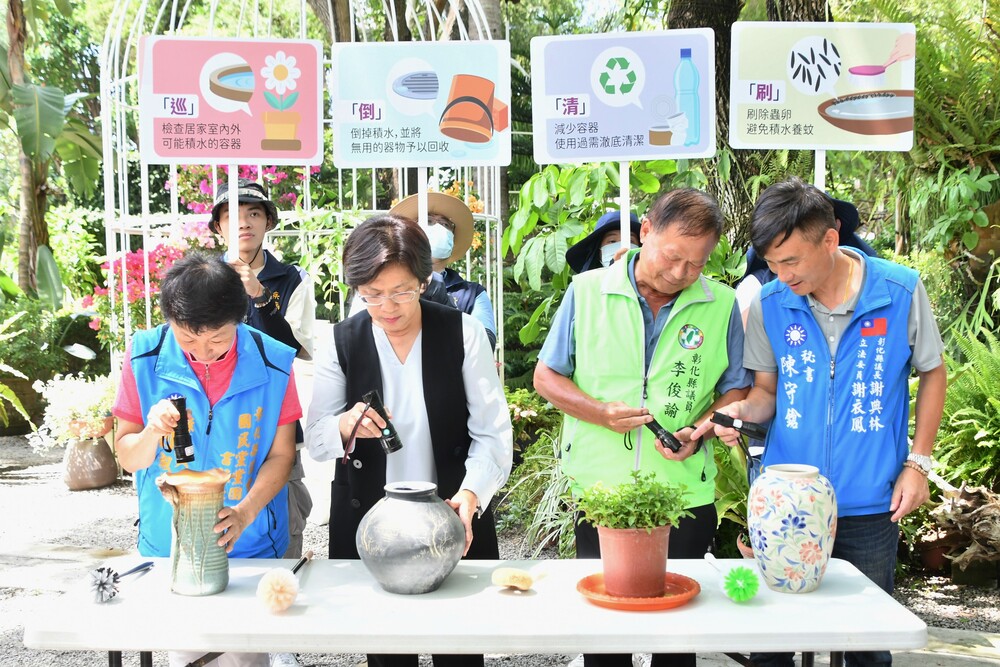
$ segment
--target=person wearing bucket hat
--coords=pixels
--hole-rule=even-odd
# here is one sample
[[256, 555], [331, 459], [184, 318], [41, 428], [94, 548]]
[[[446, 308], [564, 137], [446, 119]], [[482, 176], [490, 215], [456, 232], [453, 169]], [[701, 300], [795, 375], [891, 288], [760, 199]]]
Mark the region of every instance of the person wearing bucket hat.
[[[582, 273], [589, 270], [608, 266], [620, 256], [620, 210], [614, 210], [606, 213], [599, 218], [593, 232], [569, 248], [565, 255], [567, 263], [575, 273]], [[630, 217], [631, 248], [640, 248], [640, 222], [636, 212], [631, 212]]]
[[[245, 323], [294, 349], [298, 358], [309, 361], [313, 353], [313, 332], [316, 305], [312, 279], [301, 268], [281, 262], [263, 247], [266, 233], [275, 227], [278, 221], [277, 209], [260, 183], [247, 179], [239, 179], [238, 197], [240, 218], [236, 243], [229, 239], [229, 209], [230, 193], [226, 182], [219, 184], [208, 228], [222, 238], [227, 247], [226, 260], [240, 275], [247, 295]], [[288, 485], [290, 540], [284, 558], [299, 558], [301, 554], [306, 520], [312, 508], [312, 499], [303, 481], [304, 475], [300, 452], [304, 446], [304, 434], [300, 423], [296, 422], [295, 434], [296, 454]]]
[[[465, 280], [460, 274], [449, 267], [451, 263], [464, 257], [471, 246], [474, 228], [473, 213], [461, 199], [444, 193], [431, 191], [427, 195], [428, 223], [424, 230], [431, 245], [433, 264], [434, 278], [442, 281], [454, 306], [471, 315], [484, 325], [492, 349], [496, 344], [496, 324], [492, 304], [484, 286], [476, 282]], [[404, 198], [389, 210], [390, 214], [416, 221], [418, 217], [418, 194]]]

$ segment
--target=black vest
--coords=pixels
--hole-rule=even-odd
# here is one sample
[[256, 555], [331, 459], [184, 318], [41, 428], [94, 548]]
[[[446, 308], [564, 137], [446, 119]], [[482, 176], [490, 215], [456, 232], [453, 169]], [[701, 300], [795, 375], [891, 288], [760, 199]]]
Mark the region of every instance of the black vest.
[[[429, 423], [440, 498], [450, 498], [460, 490], [471, 440], [468, 430], [468, 410], [462, 371], [464, 359], [464, 344], [461, 312], [447, 306], [421, 301], [422, 331], [423, 390]], [[332, 489], [330, 528], [330, 558], [358, 558], [355, 540], [357, 528], [364, 515], [384, 494], [386, 459], [383, 451], [375, 439], [359, 439], [347, 464], [338, 459]], [[339, 362], [346, 379], [346, 404], [349, 408], [361, 400], [364, 393], [376, 388], [384, 397], [383, 384], [370, 315], [365, 311], [334, 325], [334, 336]], [[495, 531], [490, 520], [488, 531], [477, 530], [472, 549], [478, 551], [492, 543], [492, 552], [496, 549]], [[403, 448], [407, 446], [406, 433], [400, 433]], [[494, 555], [482, 555], [483, 559], [499, 557]]]

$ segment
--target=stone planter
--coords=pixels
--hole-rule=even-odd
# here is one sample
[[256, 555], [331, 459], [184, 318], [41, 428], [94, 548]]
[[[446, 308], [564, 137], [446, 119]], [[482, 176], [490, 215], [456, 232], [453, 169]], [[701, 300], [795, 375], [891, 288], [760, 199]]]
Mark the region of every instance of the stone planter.
[[67, 487], [72, 491], [102, 488], [111, 485], [117, 480], [119, 469], [115, 456], [104, 437], [75, 439], [67, 442], [63, 461], [64, 481]]

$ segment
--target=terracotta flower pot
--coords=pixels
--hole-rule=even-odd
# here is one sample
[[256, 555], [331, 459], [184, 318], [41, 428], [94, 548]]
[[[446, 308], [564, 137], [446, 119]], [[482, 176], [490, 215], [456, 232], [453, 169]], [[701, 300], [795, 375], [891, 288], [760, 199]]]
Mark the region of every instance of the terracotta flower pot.
[[598, 526], [598, 530], [605, 585], [608, 594], [620, 597], [660, 597], [664, 592], [670, 526], [656, 527], [651, 532], [644, 529], [615, 529]]
[[64, 482], [71, 491], [103, 488], [115, 482], [119, 471], [116, 459], [106, 440], [102, 437], [93, 438], [75, 439], [67, 442], [63, 460]]

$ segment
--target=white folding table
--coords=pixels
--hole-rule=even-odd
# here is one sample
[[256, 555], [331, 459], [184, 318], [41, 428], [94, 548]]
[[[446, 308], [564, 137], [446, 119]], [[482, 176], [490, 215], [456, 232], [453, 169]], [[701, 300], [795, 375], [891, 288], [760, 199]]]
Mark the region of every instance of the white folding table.
[[[717, 572], [701, 560], [670, 560], [668, 570], [698, 580], [702, 591], [683, 607], [658, 611], [622, 611], [595, 606], [575, 590], [578, 580], [601, 570], [600, 560], [463, 561], [436, 592], [411, 597], [383, 592], [359, 561], [330, 560], [310, 562], [299, 573], [301, 590], [293, 606], [285, 613], [271, 614], [255, 596], [258, 579], [271, 567], [290, 567], [293, 561], [231, 559], [230, 584], [222, 594], [204, 597], [186, 597], [170, 593], [170, 565], [168, 559], [156, 559], [156, 566], [142, 577], [122, 580], [119, 596], [106, 604], [95, 603], [82, 584], [25, 624], [24, 644], [31, 648], [58, 650], [107, 650], [112, 657], [122, 650], [142, 651], [145, 661], [153, 650], [337, 653], [671, 653], [776, 651], [831, 652], [837, 658], [843, 651], [923, 648], [927, 639], [926, 625], [846, 562], [832, 559], [819, 589], [809, 594], [779, 594], [764, 587], [753, 600], [737, 605], [722, 593]], [[532, 591], [518, 593], [491, 585], [491, 571], [500, 565], [524, 568], [536, 577]], [[108, 563], [120, 572], [142, 560], [137, 556]], [[720, 561], [723, 566], [747, 561]]]

